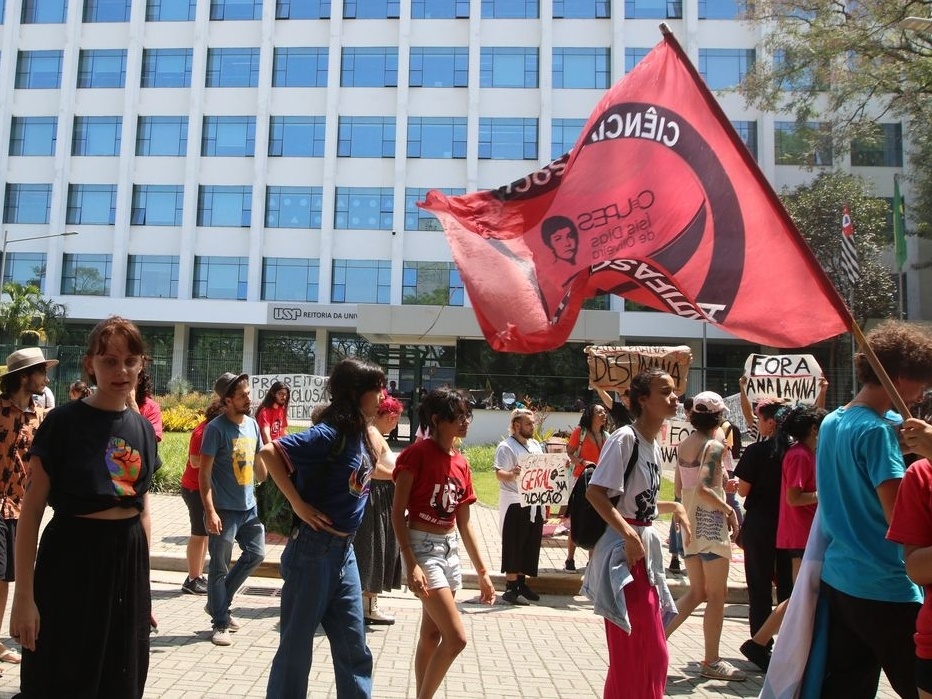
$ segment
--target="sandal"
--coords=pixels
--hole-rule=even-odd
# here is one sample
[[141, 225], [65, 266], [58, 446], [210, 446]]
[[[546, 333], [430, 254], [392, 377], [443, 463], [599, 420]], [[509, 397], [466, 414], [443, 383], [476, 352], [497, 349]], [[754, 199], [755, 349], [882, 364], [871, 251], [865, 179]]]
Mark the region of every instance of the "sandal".
[[5, 662], [19, 665], [22, 661], [22, 657], [20, 653], [14, 649], [5, 647], [0, 650], [0, 662]]

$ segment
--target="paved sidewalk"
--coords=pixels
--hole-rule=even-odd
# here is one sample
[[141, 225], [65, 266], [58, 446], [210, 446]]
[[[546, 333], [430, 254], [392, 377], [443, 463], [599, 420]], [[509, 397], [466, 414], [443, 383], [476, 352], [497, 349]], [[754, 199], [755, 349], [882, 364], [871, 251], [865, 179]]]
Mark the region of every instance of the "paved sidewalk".
[[[153, 525], [153, 599], [160, 630], [152, 639], [151, 664], [145, 697], [172, 699], [207, 697], [264, 697], [269, 668], [278, 644], [277, 628], [280, 579], [270, 577], [252, 577], [234, 603], [234, 615], [245, 623], [229, 648], [218, 648], [209, 643], [209, 619], [203, 610], [204, 598], [180, 593], [188, 528], [187, 510], [179, 496], [157, 495], [151, 497]], [[601, 697], [607, 660], [602, 619], [594, 615], [587, 599], [569, 595], [545, 595], [540, 603], [522, 609], [498, 603], [489, 608], [475, 603], [476, 590], [466, 588], [460, 595], [469, 645], [454, 664], [437, 696], [443, 698], [568, 698]], [[747, 636], [746, 606], [729, 603], [721, 643], [722, 655], [749, 673], [748, 681], [739, 684], [699, 679], [697, 662], [702, 656], [702, 616], [694, 615], [671, 637], [667, 697], [756, 697], [763, 677], [741, 658], [738, 648]], [[413, 658], [420, 617], [420, 603], [404, 590], [381, 596], [383, 609], [395, 614], [398, 622], [392, 627], [372, 627], [368, 639], [375, 660], [374, 697], [392, 699], [414, 696]], [[328, 642], [322, 635], [316, 641], [309, 697], [336, 697]], [[477, 535], [488, 564], [495, 570], [500, 559], [496, 510], [480, 506], [474, 508]], [[542, 583], [551, 578], [578, 581], [578, 577], [557, 572], [565, 559], [565, 537], [547, 541], [541, 553]], [[11, 698], [18, 688], [19, 667], [1, 663], [0, 699]], [[268, 545], [268, 561], [274, 568], [283, 548], [281, 542]], [[741, 563], [732, 567], [731, 584], [744, 584]], [[3, 623], [0, 639], [9, 645], [7, 616]], [[895, 697], [884, 681], [879, 697]], [[577, 553], [577, 566], [585, 562], [585, 551]], [[81, 630], [75, 629], [75, 643], [81, 643]]]

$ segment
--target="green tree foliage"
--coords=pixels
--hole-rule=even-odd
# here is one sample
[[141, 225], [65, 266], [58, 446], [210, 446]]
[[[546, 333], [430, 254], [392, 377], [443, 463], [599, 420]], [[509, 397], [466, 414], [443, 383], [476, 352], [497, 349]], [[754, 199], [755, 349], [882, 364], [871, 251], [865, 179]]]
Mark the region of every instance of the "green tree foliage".
[[25, 333], [30, 333], [31, 338], [51, 343], [55, 342], [63, 330], [67, 307], [42, 296], [40, 287], [31, 284], [23, 285], [16, 282], [9, 282], [3, 285], [3, 299], [0, 303], [0, 332], [4, 341], [16, 344], [21, 341]]
[[[836, 158], [848, 149], [852, 141], [877, 141], [877, 122], [903, 121], [911, 139], [911, 180], [917, 200], [910, 202], [914, 220], [920, 220], [919, 234], [932, 235], [932, 141], [927, 124], [932, 123], [932, 35], [901, 28], [900, 22], [908, 16], [929, 17], [932, 12], [932, 0], [861, 0], [854, 2], [803, 0], [756, 0], [748, 6], [747, 18], [756, 24], [763, 22], [768, 31], [760, 46], [757, 62], [739, 89], [749, 103], [767, 111], [791, 114], [798, 123], [817, 121], [829, 123]], [[813, 152], [820, 145], [815, 137], [808, 143]]]

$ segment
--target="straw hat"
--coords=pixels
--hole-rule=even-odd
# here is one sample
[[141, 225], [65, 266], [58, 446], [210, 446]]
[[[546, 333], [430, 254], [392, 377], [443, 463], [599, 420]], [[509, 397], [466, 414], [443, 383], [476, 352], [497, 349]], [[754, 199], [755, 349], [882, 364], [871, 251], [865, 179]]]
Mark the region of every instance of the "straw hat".
[[26, 369], [43, 363], [47, 369], [59, 364], [58, 359], [46, 360], [40, 348], [36, 347], [27, 347], [9, 354], [6, 360], [6, 368], [3, 373], [3, 375]]

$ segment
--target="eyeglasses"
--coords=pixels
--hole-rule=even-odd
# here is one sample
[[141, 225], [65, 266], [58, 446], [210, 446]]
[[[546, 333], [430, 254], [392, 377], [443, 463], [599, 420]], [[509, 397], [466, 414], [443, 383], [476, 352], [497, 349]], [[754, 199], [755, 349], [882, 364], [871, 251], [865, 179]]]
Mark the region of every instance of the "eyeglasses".
[[470, 424], [473, 420], [473, 414], [462, 414], [455, 417], [451, 421], [459, 422], [461, 424]]

